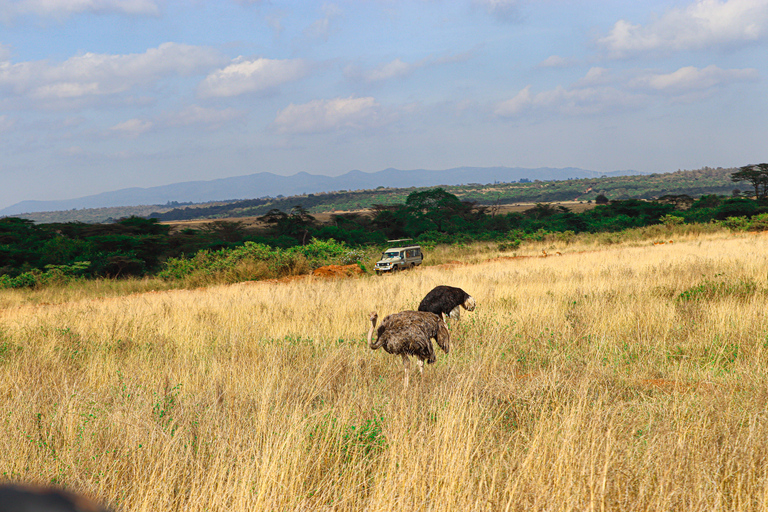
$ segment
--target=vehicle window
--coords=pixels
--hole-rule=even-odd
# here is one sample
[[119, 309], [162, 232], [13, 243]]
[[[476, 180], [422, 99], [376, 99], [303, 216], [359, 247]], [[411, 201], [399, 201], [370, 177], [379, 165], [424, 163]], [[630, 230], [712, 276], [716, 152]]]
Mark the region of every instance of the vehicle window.
[[398, 252], [394, 251], [389, 251], [391, 252], [387, 252], [383, 253], [383, 259], [388, 258], [394, 258], [398, 256]]

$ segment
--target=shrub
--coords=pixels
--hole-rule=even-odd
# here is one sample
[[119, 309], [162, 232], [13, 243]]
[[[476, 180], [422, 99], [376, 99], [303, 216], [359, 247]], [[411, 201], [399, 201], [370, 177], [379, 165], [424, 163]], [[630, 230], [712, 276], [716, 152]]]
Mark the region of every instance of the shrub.
[[740, 279], [735, 281], [726, 280], [720, 281], [714, 281], [706, 278], [702, 283], [680, 293], [676, 299], [680, 302], [692, 302], [704, 300], [712, 300], [727, 297], [734, 297], [744, 299], [755, 294], [758, 288], [757, 284], [751, 280]]
[[521, 240], [517, 239], [516, 240], [501, 242], [498, 245], [498, 250], [502, 252], [511, 251], [517, 250], [521, 244]]
[[682, 217], [670, 214], [666, 214], [659, 218], [660, 223], [668, 227], [673, 227], [681, 225], [685, 223], [685, 221]]
[[342, 242], [338, 242], [334, 239], [320, 240], [313, 237], [309, 244], [302, 246], [296, 246], [285, 251], [289, 254], [301, 254], [309, 261], [318, 265], [339, 261], [349, 251], [346, 245]]
[[44, 285], [64, 284], [79, 278], [87, 271], [91, 264], [89, 261], [79, 261], [69, 265], [46, 265], [46, 271], [41, 271], [36, 269], [22, 273], [15, 277], [5, 274], [0, 276], [0, 288], [31, 288]]
[[320, 240], [313, 238], [310, 244], [283, 249], [249, 241], [240, 246], [212, 251], [205, 250], [197, 252], [192, 258], [169, 258], [158, 277], [165, 279], [187, 279], [192, 286], [212, 282], [233, 282], [271, 278], [309, 273], [313, 268], [329, 264], [350, 264], [358, 262], [365, 257], [364, 251], [357, 249], [350, 249], [342, 242], [338, 242], [332, 239]]
[[751, 217], [748, 229], [750, 231], [764, 231], [768, 230], [768, 213], [761, 214]]
[[576, 233], [571, 230], [567, 230], [560, 233], [555, 233], [554, 236], [555, 240], [560, 242], [564, 242], [566, 245], [572, 243], [576, 238]]
[[729, 217], [724, 220], [719, 222], [722, 226], [729, 229], [733, 231], [743, 231], [748, 229], [750, 225], [750, 220], [746, 217]]

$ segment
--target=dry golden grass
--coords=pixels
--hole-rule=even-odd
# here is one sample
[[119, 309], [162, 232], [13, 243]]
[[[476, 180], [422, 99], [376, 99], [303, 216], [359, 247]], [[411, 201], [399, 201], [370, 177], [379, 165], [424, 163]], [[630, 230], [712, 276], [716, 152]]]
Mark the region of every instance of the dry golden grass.
[[[673, 243], [559, 244], [547, 242], [521, 250], [522, 258], [478, 262], [498, 255], [482, 245], [465, 258], [474, 265], [445, 264], [390, 276], [329, 280], [315, 278], [125, 295], [67, 293], [31, 301], [16, 292], [0, 293], [0, 479], [67, 486], [125, 511], [186, 510], [765, 510], [768, 506], [768, 310], [768, 236], [718, 234], [677, 237]], [[366, 347], [367, 314], [375, 309], [380, 316], [416, 307], [422, 296], [438, 283], [460, 286], [476, 297], [478, 307], [452, 326], [453, 348], [403, 390], [400, 359]], [[552, 246], [562, 256], [537, 257]]]

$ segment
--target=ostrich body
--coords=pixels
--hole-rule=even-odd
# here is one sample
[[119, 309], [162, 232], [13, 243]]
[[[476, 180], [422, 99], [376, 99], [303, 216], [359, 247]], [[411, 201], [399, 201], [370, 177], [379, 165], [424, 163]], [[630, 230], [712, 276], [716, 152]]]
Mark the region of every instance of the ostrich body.
[[107, 512], [107, 509], [103, 508], [98, 504], [82, 496], [62, 490], [24, 485], [0, 485], [0, 512]]
[[431, 290], [424, 298], [419, 305], [418, 311], [424, 311], [433, 313], [439, 315], [442, 319], [446, 315], [453, 319], [460, 320], [460, 308], [462, 307], [468, 311], [474, 310], [476, 306], [474, 298], [460, 288], [443, 285], [440, 285]]
[[[408, 387], [410, 365], [408, 356], [416, 356], [420, 372], [423, 373], [424, 360], [430, 365], [436, 361], [435, 351], [430, 340], [434, 338], [446, 354], [450, 351], [450, 335], [447, 327], [440, 316], [434, 313], [418, 311], [404, 311], [386, 316], [377, 329], [376, 327], [378, 316], [374, 311], [370, 316], [371, 325], [368, 335], [368, 343], [370, 348], [374, 350], [382, 347], [388, 353], [401, 355], [405, 371], [404, 386]], [[378, 339], [373, 340], [373, 333], [376, 328]]]

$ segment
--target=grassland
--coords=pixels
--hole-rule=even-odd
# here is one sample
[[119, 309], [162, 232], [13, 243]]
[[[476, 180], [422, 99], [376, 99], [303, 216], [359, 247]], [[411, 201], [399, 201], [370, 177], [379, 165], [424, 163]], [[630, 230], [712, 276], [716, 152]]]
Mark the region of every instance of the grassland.
[[[551, 240], [526, 245], [513, 256], [483, 245], [432, 253], [432, 266], [390, 276], [334, 280], [308, 278], [181, 290], [145, 291], [154, 285], [147, 281], [119, 290], [2, 291], [0, 297], [0, 479], [62, 485], [98, 498], [122, 511], [317, 510], [763, 510], [768, 509], [768, 312], [768, 235], [752, 234], [665, 232], [658, 226], [656, 234], [647, 238]], [[383, 315], [415, 307], [426, 292], [438, 283], [460, 286], [476, 297], [478, 308], [452, 325], [452, 349], [403, 390], [401, 362], [382, 351], [370, 352], [365, 341], [370, 310]]]

